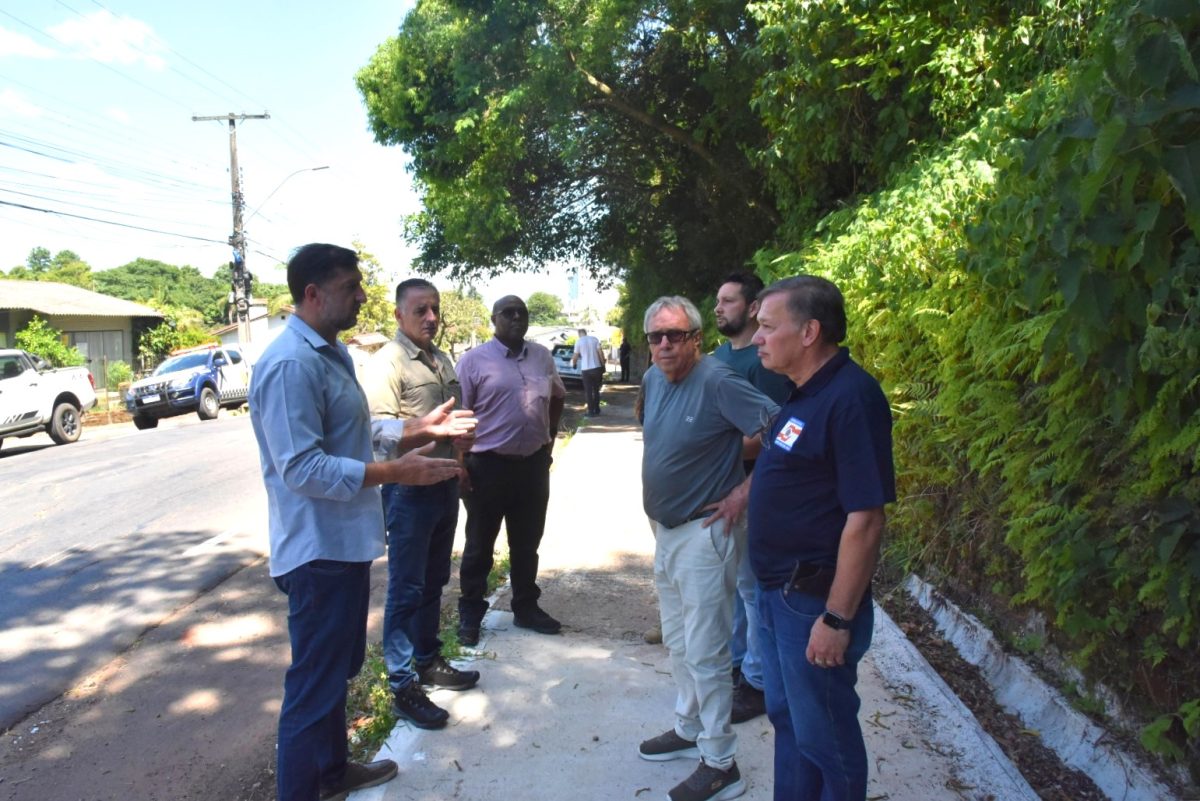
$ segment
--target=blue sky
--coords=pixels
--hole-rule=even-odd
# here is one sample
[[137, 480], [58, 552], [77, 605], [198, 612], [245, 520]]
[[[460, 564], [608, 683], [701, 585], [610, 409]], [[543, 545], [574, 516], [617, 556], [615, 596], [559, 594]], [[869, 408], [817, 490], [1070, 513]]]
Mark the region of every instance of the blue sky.
[[[270, 113], [271, 119], [238, 122], [237, 143], [247, 213], [248, 265], [260, 278], [281, 283], [283, 275], [273, 269], [296, 245], [315, 240], [349, 245], [355, 238], [380, 259], [391, 278], [406, 276], [413, 251], [401, 238], [401, 217], [418, 209], [401, 149], [375, 144], [353, 78], [382, 42], [399, 28], [411, 1], [361, 0], [335, 4], [324, 0], [207, 0], [204, 4], [147, 0], [0, 0], [0, 270], [23, 263], [32, 247], [73, 250], [96, 269], [107, 269], [141, 257], [194, 266], [208, 276], [231, 256], [226, 241], [232, 230], [227, 122], [192, 122], [192, 116]], [[500, 278], [481, 286], [485, 299], [540, 289], [566, 297], [566, 280], [560, 267], [549, 276]], [[8, 204], [65, 212], [74, 217], [31, 210]], [[87, 216], [136, 228], [85, 221]]]

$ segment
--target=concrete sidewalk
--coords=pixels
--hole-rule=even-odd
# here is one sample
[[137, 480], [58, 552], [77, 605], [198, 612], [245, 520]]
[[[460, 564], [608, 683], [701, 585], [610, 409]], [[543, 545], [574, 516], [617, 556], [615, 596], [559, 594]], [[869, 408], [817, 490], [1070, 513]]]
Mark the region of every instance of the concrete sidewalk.
[[[637, 757], [638, 743], [671, 727], [674, 691], [666, 648], [644, 644], [640, 634], [657, 619], [651, 571], [654, 542], [641, 507], [640, 467], [641, 435], [628, 411], [612, 407], [586, 426], [556, 455], [548, 520], [540, 567], [543, 607], [565, 622], [562, 636], [545, 636], [513, 628], [504, 590], [489, 612], [474, 666], [484, 674], [478, 688], [464, 693], [438, 691], [431, 697], [452, 714], [447, 729], [428, 733], [400, 723], [379, 755], [398, 761], [401, 775], [388, 784], [351, 795], [353, 801], [428, 801], [465, 798], [471, 801], [661, 799], [696, 767], [691, 759], [652, 764]], [[860, 670], [861, 715], [870, 761], [869, 798], [892, 801], [1034, 800], [1038, 797], [963, 706], [879, 608], [875, 641]], [[765, 716], [738, 726], [738, 765], [749, 787], [743, 798], [754, 801], [772, 798], [773, 730]]]

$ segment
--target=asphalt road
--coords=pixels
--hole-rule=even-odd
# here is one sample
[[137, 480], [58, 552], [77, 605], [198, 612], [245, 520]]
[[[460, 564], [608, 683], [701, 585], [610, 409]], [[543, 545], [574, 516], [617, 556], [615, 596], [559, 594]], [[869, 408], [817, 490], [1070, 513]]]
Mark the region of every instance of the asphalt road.
[[87, 428], [78, 443], [54, 447], [46, 436], [6, 440], [0, 452], [0, 731], [8, 727], [132, 645], [143, 633], [266, 552], [266, 505], [249, 417], [224, 411], [216, 421], [200, 422], [194, 415], [163, 422], [158, 430], [136, 431], [131, 424]]

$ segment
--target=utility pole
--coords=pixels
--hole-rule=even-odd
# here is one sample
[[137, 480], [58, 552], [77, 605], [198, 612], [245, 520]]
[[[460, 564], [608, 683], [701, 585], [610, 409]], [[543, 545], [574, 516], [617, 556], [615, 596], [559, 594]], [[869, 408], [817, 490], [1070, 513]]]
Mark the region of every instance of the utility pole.
[[229, 113], [225, 115], [211, 116], [193, 116], [192, 121], [229, 121], [230, 158], [233, 216], [233, 232], [228, 240], [232, 250], [232, 283], [231, 300], [235, 304], [239, 344], [248, 344], [250, 340], [249, 314], [250, 310], [252, 277], [246, 265], [246, 245], [243, 225], [244, 199], [241, 189], [236, 140], [236, 124], [238, 120], [257, 119], [270, 119], [269, 112], [258, 115]]

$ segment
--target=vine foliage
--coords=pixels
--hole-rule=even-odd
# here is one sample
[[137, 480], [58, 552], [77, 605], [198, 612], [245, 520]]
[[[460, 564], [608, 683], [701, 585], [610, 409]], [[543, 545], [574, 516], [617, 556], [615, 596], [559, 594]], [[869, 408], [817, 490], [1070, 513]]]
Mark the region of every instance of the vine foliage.
[[1200, 670], [1193, 659], [1200, 626], [1200, 230], [1200, 10], [1191, 2], [1148, 0], [1121, 4], [1097, 26], [1081, 59], [999, 102], [950, 144], [927, 152], [854, 207], [825, 217], [802, 250], [761, 255], [761, 269], [778, 276], [803, 271], [829, 275], [846, 293], [856, 354], [884, 383], [893, 403], [901, 500], [891, 515], [892, 555], [976, 595], [1042, 614], [1053, 623], [1055, 639], [1092, 678], [1120, 691], [1144, 714], [1143, 744], [1196, 770], [1200, 739]]

